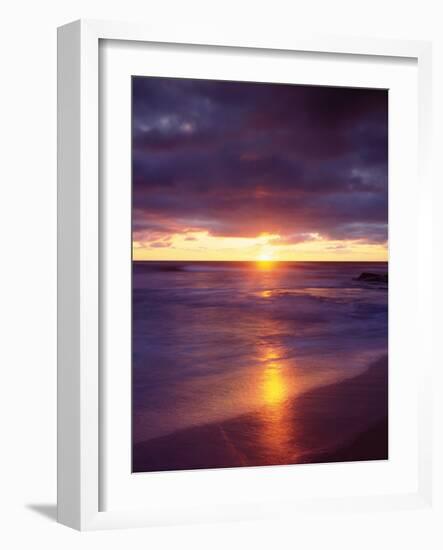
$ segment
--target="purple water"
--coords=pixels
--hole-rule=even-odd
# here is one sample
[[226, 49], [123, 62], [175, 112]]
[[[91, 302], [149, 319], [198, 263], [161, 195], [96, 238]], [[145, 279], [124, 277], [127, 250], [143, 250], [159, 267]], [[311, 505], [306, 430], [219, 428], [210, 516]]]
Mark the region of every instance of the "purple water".
[[365, 283], [355, 280], [362, 272], [387, 273], [387, 263], [309, 262], [262, 264], [246, 262], [133, 262], [133, 440], [135, 444], [190, 428], [226, 420], [257, 411], [267, 410], [274, 430], [295, 397], [309, 390], [354, 377], [387, 352], [388, 340], [388, 300], [387, 285], [380, 283]]

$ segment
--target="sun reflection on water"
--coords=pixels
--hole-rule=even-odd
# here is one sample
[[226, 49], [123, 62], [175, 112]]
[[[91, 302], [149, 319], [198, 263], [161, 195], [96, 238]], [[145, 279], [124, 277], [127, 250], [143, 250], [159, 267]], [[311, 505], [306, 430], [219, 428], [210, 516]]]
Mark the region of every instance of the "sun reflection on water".
[[263, 446], [272, 462], [278, 463], [286, 460], [291, 453], [291, 441], [293, 429], [289, 412], [288, 398], [290, 393], [289, 381], [287, 377], [281, 355], [277, 349], [271, 346], [266, 346], [262, 351], [260, 386], [261, 397], [263, 404], [262, 421], [263, 419], [262, 436]]
[[287, 388], [282, 373], [282, 368], [279, 362], [279, 356], [272, 348], [266, 350], [264, 355], [265, 369], [263, 375], [263, 383], [262, 387], [263, 391], [263, 400], [266, 405], [275, 406], [282, 402], [287, 396]]
[[272, 270], [275, 266], [275, 262], [269, 259], [259, 259], [256, 263], [257, 268], [262, 271], [268, 271]]

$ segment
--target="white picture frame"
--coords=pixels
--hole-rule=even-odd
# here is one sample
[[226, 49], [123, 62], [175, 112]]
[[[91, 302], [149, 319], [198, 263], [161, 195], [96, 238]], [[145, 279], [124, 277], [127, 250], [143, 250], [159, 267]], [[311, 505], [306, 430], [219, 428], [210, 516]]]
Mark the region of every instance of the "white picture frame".
[[[100, 212], [102, 207], [99, 180], [100, 153], [99, 102], [99, 45], [102, 40], [226, 47], [233, 53], [250, 49], [270, 50], [283, 53], [294, 52], [328, 53], [339, 56], [379, 56], [399, 59], [412, 58], [418, 65], [418, 150], [417, 219], [420, 268], [418, 275], [418, 315], [430, 323], [432, 290], [427, 283], [431, 278], [432, 244], [419, 236], [430, 232], [432, 191], [430, 174], [431, 72], [431, 45], [426, 42], [399, 41], [336, 37], [316, 37], [310, 34], [268, 39], [230, 36], [206, 37], [203, 31], [200, 36], [187, 36], [186, 30], [171, 36], [158, 35], [154, 26], [98, 21], [78, 21], [61, 27], [58, 34], [58, 221], [58, 519], [60, 523], [82, 530], [152, 525], [224, 519], [262, 517], [308, 511], [363, 509], [372, 510], [430, 506], [432, 501], [431, 390], [432, 357], [430, 339], [425, 330], [415, 345], [423, 346], [428, 338], [417, 387], [418, 467], [417, 483], [415, 489], [378, 495], [361, 495], [305, 498], [302, 503], [289, 501], [282, 495], [281, 503], [275, 500], [251, 501], [248, 507], [231, 505], [226, 501], [222, 507], [202, 501], [201, 505], [171, 509], [165, 508], [118, 506], [110, 510], [102, 510], [100, 484], [103, 478], [102, 416], [103, 412], [101, 380], [103, 366], [100, 359], [100, 302], [103, 297], [99, 284], [102, 253], [100, 237]], [[215, 474], [207, 471], [206, 478]]]

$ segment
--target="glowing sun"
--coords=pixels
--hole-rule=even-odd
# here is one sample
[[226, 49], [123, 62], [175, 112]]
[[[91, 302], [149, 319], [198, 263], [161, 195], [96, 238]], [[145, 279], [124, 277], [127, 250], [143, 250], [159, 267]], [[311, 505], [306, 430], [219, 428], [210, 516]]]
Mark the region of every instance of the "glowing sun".
[[267, 262], [272, 261], [273, 257], [271, 252], [265, 251], [266, 252], [261, 252], [257, 259], [259, 261], [263, 262]]

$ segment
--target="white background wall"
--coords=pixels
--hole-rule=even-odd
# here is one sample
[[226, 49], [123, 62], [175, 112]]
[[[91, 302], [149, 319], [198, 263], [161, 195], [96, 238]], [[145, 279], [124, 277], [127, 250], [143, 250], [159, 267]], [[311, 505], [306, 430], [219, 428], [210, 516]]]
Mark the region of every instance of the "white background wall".
[[[422, 0], [418, 2], [379, 0], [320, 0], [260, 2], [256, 0], [225, 0], [218, 2], [193, 0], [154, 2], [134, 0], [50, 0], [29, 1], [18, 0], [2, 5], [1, 44], [0, 127], [1, 131], [0, 230], [2, 265], [0, 291], [1, 332], [0, 345], [0, 409], [2, 450], [0, 454], [0, 545], [4, 548], [95, 548], [99, 545], [116, 548], [188, 549], [255, 548], [259, 549], [310, 548], [441, 548], [443, 543], [443, 512], [440, 505], [432, 512], [401, 512], [368, 516], [359, 515], [294, 518], [292, 522], [241, 523], [80, 534], [58, 525], [47, 516], [55, 516], [56, 346], [56, 27], [79, 17], [157, 22], [164, 28], [184, 25], [190, 29], [203, 26], [209, 31], [215, 27], [248, 31], [251, 26], [268, 35], [308, 28], [323, 33], [425, 39], [435, 40], [435, 125], [437, 162], [442, 147], [443, 49], [443, 16], [438, 0]], [[440, 189], [435, 212], [439, 221], [443, 195]], [[442, 184], [441, 169], [436, 166], [435, 181]], [[441, 232], [437, 236], [438, 246], [443, 249]], [[438, 388], [436, 407], [441, 412]], [[442, 450], [440, 433], [437, 450]], [[441, 475], [437, 471], [437, 482], [441, 484]], [[441, 268], [435, 279], [441, 280]]]

